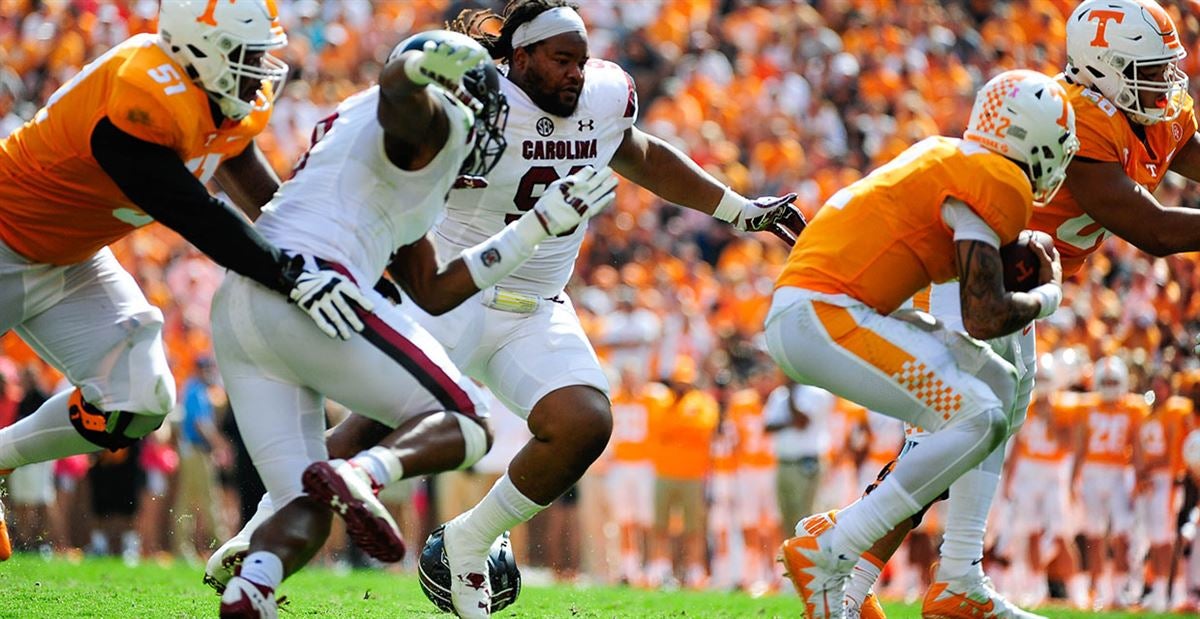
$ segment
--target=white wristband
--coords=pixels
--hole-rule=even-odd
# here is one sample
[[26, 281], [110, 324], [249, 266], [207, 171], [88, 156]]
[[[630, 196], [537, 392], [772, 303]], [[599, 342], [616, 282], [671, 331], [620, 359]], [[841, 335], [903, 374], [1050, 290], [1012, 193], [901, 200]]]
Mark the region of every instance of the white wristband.
[[549, 236], [538, 220], [534, 211], [530, 211], [519, 219], [486, 240], [461, 252], [461, 256], [476, 286], [481, 290], [491, 287], [509, 275], [535, 252], [539, 243]]
[[432, 82], [432, 80], [421, 72], [419, 66], [423, 58], [424, 52], [419, 51], [409, 56], [404, 63], [404, 70], [406, 75], [414, 84], [423, 86]]
[[724, 194], [714, 211], [712, 216], [717, 219], [729, 223], [733, 223], [741, 213], [747, 201], [748, 200], [730, 188], [726, 186]]
[[1060, 286], [1052, 283], [1046, 283], [1038, 286], [1029, 291], [1029, 294], [1036, 296], [1040, 300], [1041, 308], [1036, 318], [1038, 320], [1048, 317], [1058, 309], [1062, 300], [1062, 290]]

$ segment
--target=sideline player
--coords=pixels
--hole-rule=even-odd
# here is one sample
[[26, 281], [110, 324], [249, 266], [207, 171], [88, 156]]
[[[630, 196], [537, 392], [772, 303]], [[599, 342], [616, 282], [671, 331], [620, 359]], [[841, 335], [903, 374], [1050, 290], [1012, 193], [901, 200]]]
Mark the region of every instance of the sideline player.
[[[367, 293], [377, 310], [357, 313], [366, 327], [346, 342], [322, 338], [300, 320], [295, 310], [248, 278], [229, 275], [213, 299], [213, 333], [217, 359], [246, 445], [278, 511], [255, 531], [239, 575], [228, 582], [221, 601], [222, 617], [275, 617], [274, 588], [306, 563], [327, 538], [332, 513], [339, 513], [356, 543], [378, 560], [398, 561], [405, 552], [399, 530], [372, 490], [402, 478], [471, 466], [489, 449], [490, 437], [476, 387], [454, 367], [439, 344], [408, 314], [410, 305], [392, 305], [374, 291]], [[322, 124], [293, 178], [282, 185], [256, 225], [266, 237], [316, 265], [343, 273], [353, 281], [377, 281], [397, 247], [420, 245], [433, 251], [425, 235], [444, 211], [446, 194], [458, 178], [485, 176], [504, 151], [501, 134], [508, 113], [496, 69], [479, 43], [457, 33], [436, 31], [411, 37], [395, 48], [377, 85], [347, 99]], [[448, 308], [476, 294], [480, 286], [510, 274], [545, 239], [581, 224], [613, 200], [617, 181], [610, 170], [584, 169], [550, 186], [530, 212], [438, 270], [434, 262], [423, 263], [438, 292], [438, 302]], [[385, 444], [348, 460], [325, 461], [324, 400], [326, 395], [394, 429]]]
[[[1088, 0], [1078, 5], [1067, 21], [1066, 36], [1068, 63], [1059, 81], [1066, 88], [1076, 114], [1080, 152], [1071, 165], [1062, 191], [1043, 207], [1034, 210], [1029, 227], [1052, 235], [1062, 258], [1064, 276], [1073, 276], [1111, 233], [1156, 256], [1200, 250], [1200, 210], [1162, 206], [1152, 195], [1169, 170], [1200, 182], [1200, 142], [1186, 75], [1179, 66], [1186, 53], [1170, 16], [1153, 0]], [[941, 562], [923, 608], [951, 617], [964, 616], [973, 604], [992, 605], [998, 617], [1029, 616], [1010, 604], [988, 584], [981, 565], [986, 518], [998, 487], [1004, 454], [1002, 450], [955, 484], [950, 493]], [[1033, 328], [995, 344], [1001, 354], [1025, 369], [1019, 395], [1028, 403], [1036, 357]], [[903, 524], [873, 547], [860, 565], [887, 560], [901, 542], [908, 528]], [[847, 592], [851, 609], [862, 603], [879, 572], [858, 571]], [[934, 289], [933, 313], [948, 321], [956, 296], [952, 285]], [[872, 619], [883, 616], [864, 607], [863, 616]], [[1011, 426], [1018, 430], [1020, 417]]]
[[[1038, 286], [1028, 293], [1004, 291], [999, 247], [1014, 240], [1027, 223], [1034, 202], [1045, 202], [1057, 191], [1078, 145], [1074, 135], [1074, 118], [1065, 90], [1049, 77], [1030, 71], [1008, 71], [990, 80], [977, 96], [963, 139], [936, 137], [923, 140], [861, 180], [833, 195], [797, 242], [778, 281], [764, 330], [769, 353], [789, 376], [933, 432], [919, 447], [910, 451], [872, 492], [842, 511], [810, 516], [797, 525], [797, 536], [784, 543], [781, 557], [810, 617], [842, 617], [845, 584], [861, 554], [899, 522], [910, 518], [990, 453], [1005, 439], [1017, 394], [1017, 370], [980, 340], [1000, 337], [1056, 310], [1061, 297], [1061, 270], [1056, 256], [1033, 244], [1040, 265]], [[923, 312], [897, 309], [925, 286], [957, 278], [962, 282], [961, 304], [966, 333], [953, 331]]]
[[[639, 107], [631, 78], [615, 64], [589, 58], [586, 27], [575, 9], [562, 0], [513, 0], [500, 17], [488, 11], [463, 14], [453, 27], [473, 34], [480, 21], [501, 21], [499, 36], [477, 38], [508, 71], [501, 83], [512, 110], [505, 135], [510, 147], [486, 179], [486, 187], [455, 189], [449, 197], [446, 217], [434, 228], [433, 239], [439, 255], [451, 256], [479, 242], [527, 212], [550, 183], [585, 166], [608, 166], [667, 201], [709, 213], [743, 231], [769, 230], [790, 239], [800, 232], [804, 222], [791, 203], [795, 196], [749, 200], [726, 187], [669, 144], [634, 127]], [[582, 226], [540, 245], [536, 254], [507, 279], [489, 283], [475, 299], [439, 316], [418, 316], [418, 320], [446, 349], [451, 359], [468, 374], [488, 386], [512, 411], [526, 417], [534, 437], [513, 460], [508, 471], [477, 506], [449, 523], [444, 532], [458, 612], [472, 614], [491, 593], [463, 585], [472, 574], [486, 574], [486, 556], [494, 540], [508, 529], [531, 518], [572, 486], [607, 446], [612, 424], [607, 380], [564, 290], [588, 226]], [[433, 252], [400, 251], [390, 269], [418, 305], [437, 290], [425, 277], [411, 272], [435, 261]], [[373, 442], [384, 430], [354, 415], [330, 441], [333, 454], [353, 453]], [[205, 572], [217, 582], [226, 577], [222, 562], [243, 548], [246, 529], [220, 548]]]
[[[106, 245], [155, 220], [176, 231], [218, 263], [296, 302], [327, 334], [348, 337], [355, 320], [345, 300], [359, 297], [354, 287], [333, 271], [306, 272], [259, 235], [239, 212], [209, 194], [203, 184], [214, 176], [245, 211], [254, 212], [269, 199], [277, 180], [252, 140], [265, 127], [287, 66], [268, 53], [287, 44], [270, 0], [230, 3], [213, 0], [180, 0], [162, 4], [158, 34], [137, 35], [106, 52], [57, 90], [32, 120], [0, 144], [0, 331], [12, 329], [44, 359], [64, 374], [76, 388], [53, 396], [29, 417], [0, 431], [0, 471], [75, 454], [125, 447], [159, 427], [175, 401], [175, 387], [162, 346], [162, 312], [148, 303], [132, 277], [120, 266]], [[7, 537], [1, 536], [0, 559], [7, 557]]]

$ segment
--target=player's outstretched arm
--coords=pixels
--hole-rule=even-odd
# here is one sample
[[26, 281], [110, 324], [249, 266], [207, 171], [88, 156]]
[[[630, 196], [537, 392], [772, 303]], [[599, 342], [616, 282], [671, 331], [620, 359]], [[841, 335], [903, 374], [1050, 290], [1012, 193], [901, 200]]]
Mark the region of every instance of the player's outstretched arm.
[[253, 140], [241, 153], [224, 161], [218, 168], [214, 177], [222, 189], [234, 203], [251, 221], [255, 221], [261, 213], [261, 208], [270, 201], [282, 182]]
[[705, 213], [732, 224], [741, 231], [769, 231], [791, 245], [806, 225], [803, 215], [794, 205], [795, 194], [778, 197], [763, 197], [752, 200], [741, 196], [721, 183], [675, 147], [657, 137], [631, 127], [627, 131], [610, 164], [618, 173], [669, 202], [677, 204]]
[[[1084, 212], [1110, 232], [1153, 256], [1164, 256], [1183, 252], [1200, 251], [1200, 210], [1163, 206], [1152, 194], [1129, 178], [1120, 163], [1088, 160], [1077, 157], [1070, 165], [1064, 184]], [[1175, 161], [1184, 160], [1179, 170], [1182, 175], [1200, 177], [1200, 148], [1193, 139], [1184, 149], [1187, 157], [1182, 153]]]
[[[1040, 245], [1030, 244], [1042, 263], [1040, 277], [1041, 285], [1029, 292], [1007, 292], [1003, 280], [1003, 264], [998, 248], [986, 242], [977, 240], [961, 240], [956, 242], [957, 257], [960, 285], [960, 302], [964, 326], [969, 335], [984, 341], [1014, 332], [1036, 319], [1045, 317], [1057, 309], [1061, 296], [1061, 267], [1056, 250], [1051, 257]], [[1052, 295], [1057, 288], [1057, 296]]]
[[[382, 70], [379, 80], [380, 95], [376, 117], [384, 130], [390, 147], [400, 146], [419, 149], [405, 158], [412, 168], [420, 167], [428, 161], [410, 161], [412, 157], [432, 159], [445, 143], [449, 133], [448, 117], [426, 87], [430, 84], [436, 83], [454, 93], [462, 93], [461, 81], [466, 72], [490, 58], [482, 46], [467, 37], [461, 37], [461, 42], [427, 40], [422, 50], [411, 49], [392, 56]], [[389, 151], [389, 156], [396, 162], [396, 153]]]
[[434, 315], [445, 313], [483, 289], [491, 287], [509, 275], [535, 252], [538, 244], [546, 239], [570, 230], [597, 214], [614, 201], [617, 178], [609, 167], [598, 170], [586, 168], [552, 183], [530, 211], [482, 243], [466, 249], [439, 271], [433, 246], [427, 238], [399, 249], [393, 256], [388, 272], [423, 310]]
[[351, 302], [366, 310], [371, 310], [370, 303], [352, 283], [332, 271], [305, 272], [302, 262], [290, 259], [259, 234], [244, 217], [223, 201], [213, 197], [170, 148], [141, 140], [120, 130], [106, 117], [99, 121], [91, 137], [92, 153], [98, 164], [128, 198], [148, 215], [178, 233], [219, 264], [282, 294], [307, 312], [322, 330], [332, 337], [349, 338], [353, 331], [362, 330], [362, 324], [354, 314]]

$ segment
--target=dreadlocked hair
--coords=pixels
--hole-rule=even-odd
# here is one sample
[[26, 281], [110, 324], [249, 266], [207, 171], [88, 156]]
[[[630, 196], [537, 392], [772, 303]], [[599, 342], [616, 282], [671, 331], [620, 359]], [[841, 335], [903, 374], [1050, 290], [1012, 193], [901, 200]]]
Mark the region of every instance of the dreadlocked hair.
[[510, 0], [500, 15], [489, 9], [465, 9], [459, 13], [457, 17], [446, 24], [446, 29], [470, 36], [484, 47], [493, 59], [509, 62], [513, 56], [512, 39], [513, 34], [518, 27], [531, 21], [539, 15], [554, 8], [567, 7], [578, 11], [579, 6], [564, 0]]

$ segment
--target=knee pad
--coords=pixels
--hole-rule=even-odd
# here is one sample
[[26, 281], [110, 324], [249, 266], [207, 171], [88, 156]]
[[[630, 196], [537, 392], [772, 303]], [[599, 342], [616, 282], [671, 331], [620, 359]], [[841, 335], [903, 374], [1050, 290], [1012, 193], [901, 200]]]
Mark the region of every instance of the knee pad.
[[456, 468], [462, 470], [471, 467], [483, 457], [490, 448], [491, 440], [491, 434], [485, 420], [455, 412], [448, 412], [457, 421], [463, 437], [465, 454], [463, 463]]
[[161, 426], [166, 416], [152, 415], [141, 415], [125, 411], [103, 411], [83, 399], [81, 391], [77, 388], [72, 394], [68, 403], [69, 419], [76, 431], [88, 441], [113, 452], [130, 446], [139, 439]]
[[1009, 435], [1009, 416], [998, 408], [989, 408], [976, 415], [971, 416], [961, 420], [960, 425], [965, 430], [978, 434], [986, 440], [982, 447], [989, 454], [1002, 444]]

